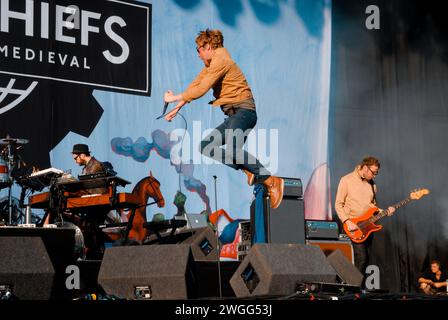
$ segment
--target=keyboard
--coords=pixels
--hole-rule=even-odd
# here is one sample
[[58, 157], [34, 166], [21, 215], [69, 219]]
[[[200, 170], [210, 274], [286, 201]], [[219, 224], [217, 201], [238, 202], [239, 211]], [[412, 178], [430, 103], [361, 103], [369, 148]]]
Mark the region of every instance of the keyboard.
[[[92, 195], [81, 197], [72, 197], [66, 199], [66, 208], [74, 210], [89, 207], [110, 206], [110, 197], [107, 193], [106, 195]], [[132, 208], [140, 205], [140, 200], [137, 196], [130, 193], [117, 193], [117, 200], [116, 207], [110, 209], [117, 209]], [[37, 208], [44, 209], [49, 208], [51, 192], [43, 192], [45, 193], [36, 194], [29, 197], [29, 205], [33, 208]]]
[[42, 170], [35, 172], [34, 172], [29, 176], [32, 177], [38, 177], [50, 175], [62, 175], [63, 173], [63, 171], [59, 169], [53, 168], [49, 168], [47, 169]]

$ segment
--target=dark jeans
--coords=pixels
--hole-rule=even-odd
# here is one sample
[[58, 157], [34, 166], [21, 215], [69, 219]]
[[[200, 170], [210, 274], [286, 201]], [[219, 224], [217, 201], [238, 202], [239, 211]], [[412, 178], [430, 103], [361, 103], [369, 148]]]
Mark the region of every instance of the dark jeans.
[[[356, 243], [352, 242], [354, 254], [355, 265], [358, 270], [363, 274], [365, 280], [365, 275], [366, 267], [368, 266], [371, 248], [374, 236], [371, 234], [367, 240], [362, 243]], [[364, 285], [364, 280], [363, 283]]]
[[[255, 183], [259, 183], [267, 179], [270, 175], [269, 171], [252, 155], [243, 149], [244, 144], [250, 131], [255, 127], [257, 120], [257, 115], [255, 110], [238, 108], [234, 114], [226, 118], [224, 122], [217, 127], [205, 138], [201, 141], [200, 152], [204, 155], [220, 162], [236, 170], [245, 169], [254, 174], [255, 174]], [[226, 144], [226, 149], [221, 147]]]

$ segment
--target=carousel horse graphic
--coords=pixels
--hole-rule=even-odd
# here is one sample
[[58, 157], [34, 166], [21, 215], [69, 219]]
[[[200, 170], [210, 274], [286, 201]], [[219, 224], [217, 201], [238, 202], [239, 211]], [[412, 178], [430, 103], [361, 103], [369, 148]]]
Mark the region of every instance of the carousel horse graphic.
[[[150, 196], [154, 200], [159, 208], [165, 207], [165, 201], [163, 196], [160, 190], [160, 183], [157, 179], [153, 177], [151, 170], [150, 175], [140, 180], [133, 189], [132, 194], [138, 196], [141, 205], [136, 209], [134, 217], [132, 223], [132, 227], [129, 234], [129, 238], [139, 241], [143, 241], [147, 234], [147, 229], [142, 226], [147, 221], [146, 216], [146, 205]], [[128, 222], [133, 211], [130, 211], [127, 216]]]
[[[157, 179], [153, 177], [151, 170], [150, 175], [140, 180], [133, 189], [132, 194], [136, 196], [139, 200], [140, 205], [136, 208], [134, 214], [132, 209], [125, 214], [121, 213], [123, 222], [133, 222], [127, 238], [137, 241], [141, 243], [145, 238], [147, 234], [147, 230], [142, 225], [147, 221], [146, 216], [146, 208], [148, 204], [148, 199], [151, 197], [155, 201], [154, 203], [160, 208], [165, 206], [165, 201], [160, 189], [160, 183]], [[119, 240], [125, 235], [121, 232], [119, 233], [108, 233], [109, 238], [112, 240]]]

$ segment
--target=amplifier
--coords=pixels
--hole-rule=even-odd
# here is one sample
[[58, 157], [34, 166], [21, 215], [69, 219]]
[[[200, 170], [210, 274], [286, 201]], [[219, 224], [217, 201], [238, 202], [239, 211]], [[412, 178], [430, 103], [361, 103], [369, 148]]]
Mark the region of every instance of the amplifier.
[[237, 257], [239, 261], [242, 261], [247, 255], [251, 248], [252, 244], [252, 238], [251, 223], [253, 223], [249, 220], [250, 221], [243, 221], [239, 222], [239, 226], [238, 231], [240, 234], [240, 239], [237, 245]]
[[284, 180], [284, 192], [283, 196], [286, 197], [302, 197], [303, 195], [303, 189], [302, 182], [300, 178], [290, 178], [282, 177]]
[[306, 232], [306, 239], [330, 239], [339, 240], [339, 231], [338, 224], [332, 221], [310, 220], [306, 220], [305, 226]]
[[[266, 243], [287, 244], [305, 244], [305, 232], [304, 205], [304, 200], [300, 197], [284, 197], [279, 207], [275, 209], [270, 208], [270, 199], [264, 196], [263, 201], [264, 225]], [[251, 205], [250, 209], [251, 215], [251, 221], [255, 221], [255, 199]], [[252, 239], [257, 232], [255, 225], [254, 224], [252, 229], [251, 227]]]
[[346, 258], [353, 264], [354, 264], [354, 255], [353, 248], [352, 244], [350, 240], [334, 240], [336, 241], [330, 240], [307, 240], [306, 243], [308, 245], [312, 245], [319, 246], [326, 256], [330, 255], [332, 252], [339, 249]]

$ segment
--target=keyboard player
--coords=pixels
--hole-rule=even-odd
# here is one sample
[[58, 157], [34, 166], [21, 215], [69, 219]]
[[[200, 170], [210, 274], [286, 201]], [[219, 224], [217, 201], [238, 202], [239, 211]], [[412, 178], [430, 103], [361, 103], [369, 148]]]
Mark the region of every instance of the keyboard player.
[[[98, 229], [98, 226], [104, 222], [109, 211], [106, 207], [105, 209], [102, 208], [92, 209], [96, 212], [89, 212], [93, 210], [85, 207], [84, 218], [80, 227], [83, 232], [86, 250], [86, 259], [101, 259], [104, 253], [105, 245], [105, 236], [102, 231]], [[83, 166], [82, 175], [96, 174], [97, 173], [105, 172], [106, 170], [102, 163], [93, 157], [87, 144], [75, 144], [72, 151], [73, 159], [79, 166]], [[85, 195], [88, 194], [105, 194], [109, 192], [109, 190], [106, 186], [102, 188], [96, 188], [81, 190], [80, 192]]]
[[[99, 161], [92, 156], [88, 146], [85, 144], [74, 144], [72, 153], [74, 161], [80, 166], [83, 166], [82, 175], [96, 174], [97, 173], [106, 172], [106, 169], [102, 162]], [[104, 194], [108, 192], [108, 188], [94, 188], [92, 189], [88, 189], [84, 190], [84, 194]]]
[[[104, 253], [105, 235], [98, 228], [99, 225], [103, 224], [110, 209], [106, 207], [100, 207], [92, 208], [86, 207], [76, 213], [70, 212], [63, 212], [64, 218], [74, 223], [80, 228], [83, 233], [86, 252], [86, 259], [93, 260], [101, 259]], [[91, 155], [88, 145], [84, 144], [74, 144], [72, 152], [73, 159], [77, 165], [83, 166], [82, 175], [92, 175], [106, 172], [105, 166]], [[109, 194], [109, 188], [105, 186], [95, 188], [76, 190], [76, 192], [70, 192], [70, 197], [78, 197], [92, 195], [100, 195]], [[51, 212], [48, 213], [44, 223], [53, 223], [56, 217], [52, 216]]]

